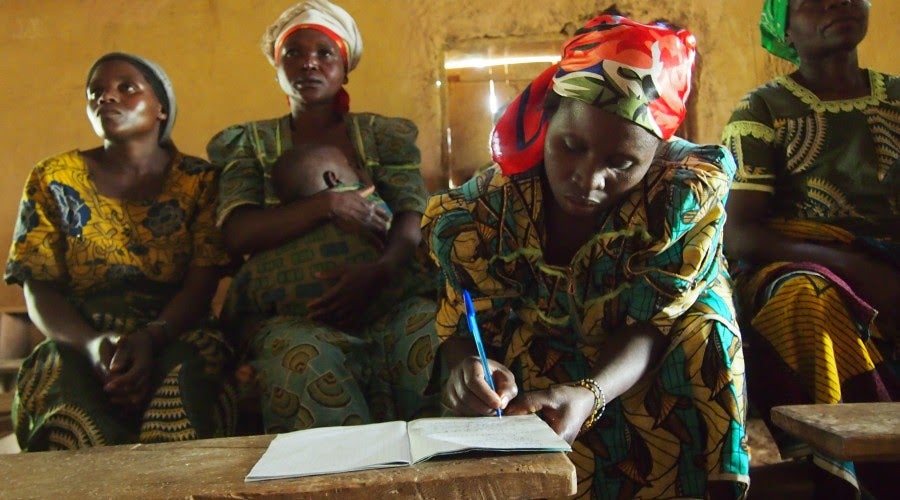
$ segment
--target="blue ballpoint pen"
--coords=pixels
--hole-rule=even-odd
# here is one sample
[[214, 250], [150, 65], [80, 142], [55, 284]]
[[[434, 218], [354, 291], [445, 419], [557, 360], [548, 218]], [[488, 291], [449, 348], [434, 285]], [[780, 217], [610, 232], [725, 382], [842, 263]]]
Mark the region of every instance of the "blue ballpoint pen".
[[[463, 289], [463, 295], [466, 311], [466, 316], [469, 330], [472, 334], [483, 368], [485, 378], [490, 388], [496, 393], [496, 390], [481, 337], [475, 314], [475, 309], [468, 291]], [[498, 407], [496, 410], [496, 416], [501, 417], [501, 411]]]

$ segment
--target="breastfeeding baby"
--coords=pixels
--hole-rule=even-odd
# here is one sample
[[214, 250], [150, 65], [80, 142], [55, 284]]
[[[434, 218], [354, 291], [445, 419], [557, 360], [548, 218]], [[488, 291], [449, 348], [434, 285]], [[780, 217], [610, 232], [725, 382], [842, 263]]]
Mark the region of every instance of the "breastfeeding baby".
[[[276, 195], [283, 204], [310, 197], [325, 190], [342, 191], [353, 191], [366, 188], [371, 182], [363, 170], [350, 165], [345, 155], [335, 146], [324, 144], [301, 144], [284, 152], [273, 165], [271, 171], [273, 188]], [[384, 238], [390, 226], [390, 219], [383, 233], [376, 234], [366, 230], [359, 224], [355, 224], [348, 221], [336, 221], [332, 223], [344, 231], [364, 236], [380, 248], [383, 247]], [[386, 204], [375, 192], [365, 197], [391, 215], [391, 211]]]
[[[226, 323], [239, 324], [254, 316], [265, 317], [273, 315], [307, 316], [309, 302], [321, 296], [331, 284], [319, 278], [318, 274], [341, 266], [374, 261], [380, 257], [390, 223], [390, 218], [383, 231], [377, 233], [357, 223], [341, 220], [326, 223], [279, 247], [253, 254], [234, 277], [225, 300], [222, 316]], [[368, 187], [366, 172], [349, 164], [344, 154], [334, 146], [323, 144], [304, 144], [285, 151], [273, 165], [271, 171], [273, 191], [283, 204], [313, 196], [323, 191], [356, 191]], [[372, 193], [365, 198], [380, 207], [391, 217], [391, 212], [384, 201], [376, 194]]]

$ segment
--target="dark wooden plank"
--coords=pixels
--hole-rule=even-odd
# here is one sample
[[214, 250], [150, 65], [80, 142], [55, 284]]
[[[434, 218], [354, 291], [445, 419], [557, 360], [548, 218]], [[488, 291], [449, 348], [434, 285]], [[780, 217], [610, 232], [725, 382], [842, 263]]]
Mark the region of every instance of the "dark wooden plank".
[[10, 359], [0, 358], [0, 374], [11, 374], [13, 375], [17, 373], [20, 367], [24, 360], [23, 358]]
[[0, 393], [0, 437], [12, 431], [12, 427], [11, 406], [14, 393], [8, 392]]
[[13, 398], [15, 393], [9, 392], [0, 393], [0, 415], [9, 415]]
[[273, 435], [216, 439], [179, 443], [106, 447], [79, 451], [0, 455], [0, 496], [7, 497], [140, 498], [320, 498], [324, 496], [365, 499], [385, 497], [454, 498], [539, 498], [568, 496], [575, 492], [576, 482], [574, 467], [564, 453], [510, 454], [462, 457], [434, 460], [411, 466], [323, 476], [245, 483], [243, 478], [265, 450]]
[[849, 460], [900, 460], [900, 402], [887, 402], [883, 403], [860, 403], [829, 405], [793, 405], [774, 407], [771, 413], [772, 421], [787, 432], [804, 441], [814, 448], [837, 458]]

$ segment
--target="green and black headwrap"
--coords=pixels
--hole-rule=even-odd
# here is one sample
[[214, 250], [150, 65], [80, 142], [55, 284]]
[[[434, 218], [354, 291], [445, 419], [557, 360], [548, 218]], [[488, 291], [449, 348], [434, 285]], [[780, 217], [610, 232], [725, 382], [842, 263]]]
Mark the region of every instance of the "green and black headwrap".
[[801, 62], [795, 49], [785, 40], [789, 11], [789, 0], [765, 0], [763, 7], [760, 23], [762, 46], [768, 51], [776, 56], [789, 61], [797, 65]]

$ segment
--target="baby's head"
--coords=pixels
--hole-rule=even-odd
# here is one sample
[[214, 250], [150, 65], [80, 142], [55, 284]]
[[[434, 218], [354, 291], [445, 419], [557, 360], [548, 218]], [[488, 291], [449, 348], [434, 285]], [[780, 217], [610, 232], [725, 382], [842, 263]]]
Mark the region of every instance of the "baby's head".
[[341, 150], [335, 146], [324, 144], [301, 144], [285, 151], [274, 163], [271, 171], [273, 187], [276, 195], [282, 203], [286, 203], [311, 196], [323, 190], [332, 188], [339, 184], [353, 184], [361, 181]]

